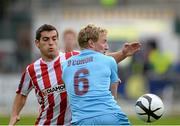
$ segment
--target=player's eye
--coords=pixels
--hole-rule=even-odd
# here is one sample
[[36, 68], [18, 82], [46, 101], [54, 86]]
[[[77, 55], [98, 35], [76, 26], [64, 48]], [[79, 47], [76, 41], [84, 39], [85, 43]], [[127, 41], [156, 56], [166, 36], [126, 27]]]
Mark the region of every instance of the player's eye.
[[57, 39], [58, 38], [53, 38], [53, 41], [56, 41]]
[[51, 38], [53, 39], [51, 40], [56, 41], [57, 39], [57, 37], [55, 36]]
[[48, 41], [50, 39], [48, 37], [44, 37], [43, 39], [42, 37], [43, 41]]

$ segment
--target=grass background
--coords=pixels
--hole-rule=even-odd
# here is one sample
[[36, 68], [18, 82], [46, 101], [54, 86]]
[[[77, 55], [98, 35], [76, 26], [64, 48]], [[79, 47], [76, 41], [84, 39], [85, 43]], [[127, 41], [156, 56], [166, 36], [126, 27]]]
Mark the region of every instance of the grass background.
[[[173, 115], [175, 116], [171, 115], [173, 116], [165, 116], [156, 121], [152, 123], [147, 123], [140, 120], [137, 117], [133, 116], [129, 116], [129, 119], [132, 125], [180, 125], [180, 115], [175, 115], [177, 116]], [[21, 119], [17, 124], [18, 125], [34, 125], [34, 123], [36, 119], [36, 117], [32, 115], [23, 115], [22, 114]], [[0, 125], [7, 125], [9, 121], [9, 116], [0, 116]]]

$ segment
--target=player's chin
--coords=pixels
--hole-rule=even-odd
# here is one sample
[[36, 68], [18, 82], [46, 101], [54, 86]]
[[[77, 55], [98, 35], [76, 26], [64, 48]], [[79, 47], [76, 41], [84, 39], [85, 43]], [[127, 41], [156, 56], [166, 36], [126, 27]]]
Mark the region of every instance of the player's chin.
[[107, 51], [103, 51], [103, 54], [106, 54]]
[[57, 53], [55, 52], [49, 52], [48, 55], [50, 57], [56, 57]]
[[107, 53], [104, 51], [99, 51], [100, 53], [105, 54]]

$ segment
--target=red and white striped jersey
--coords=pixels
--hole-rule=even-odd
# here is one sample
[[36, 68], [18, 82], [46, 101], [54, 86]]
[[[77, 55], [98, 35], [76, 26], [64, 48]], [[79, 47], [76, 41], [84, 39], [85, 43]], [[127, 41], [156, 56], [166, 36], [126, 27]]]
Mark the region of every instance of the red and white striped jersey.
[[54, 60], [50, 62], [46, 62], [41, 59], [43, 58], [41, 58], [37, 60], [33, 63], [27, 66], [26, 69], [21, 78], [21, 80], [16, 92], [17, 93], [27, 96], [30, 91], [34, 88], [35, 89], [35, 93], [37, 97], [39, 103], [41, 107], [41, 110], [39, 116], [36, 121], [35, 125], [66, 125], [70, 124], [71, 118], [71, 113], [69, 104], [67, 98], [67, 93], [61, 77], [62, 73], [61, 68], [61, 63], [72, 56], [80, 53], [76, 51], [72, 51], [74, 52], [60, 53]]

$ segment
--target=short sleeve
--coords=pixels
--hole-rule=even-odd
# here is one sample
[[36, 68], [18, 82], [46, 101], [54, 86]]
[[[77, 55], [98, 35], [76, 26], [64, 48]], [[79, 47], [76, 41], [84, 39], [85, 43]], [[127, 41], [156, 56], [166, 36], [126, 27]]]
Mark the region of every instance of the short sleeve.
[[25, 96], [27, 96], [32, 89], [33, 87], [31, 79], [28, 73], [27, 68], [23, 73], [21, 77], [21, 79], [16, 91], [16, 93], [21, 94]]
[[116, 83], [114, 82], [119, 82], [120, 80], [117, 73], [118, 71], [118, 67], [116, 62], [112, 57], [111, 59], [110, 65], [111, 73], [110, 80], [111, 84]]

